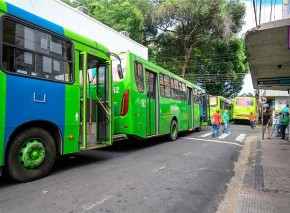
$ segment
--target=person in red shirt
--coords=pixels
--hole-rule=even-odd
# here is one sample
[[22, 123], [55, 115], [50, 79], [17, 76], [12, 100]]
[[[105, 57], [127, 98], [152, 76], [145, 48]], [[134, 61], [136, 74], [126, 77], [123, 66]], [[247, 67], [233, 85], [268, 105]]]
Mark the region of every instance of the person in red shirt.
[[254, 124], [255, 120], [255, 115], [251, 112], [249, 117], [250, 123], [251, 128], [254, 129], [254, 128], [255, 122]]
[[217, 109], [215, 114], [213, 116], [213, 137], [217, 138], [218, 136], [219, 138], [219, 129], [221, 122], [221, 115], [219, 114], [219, 110]]

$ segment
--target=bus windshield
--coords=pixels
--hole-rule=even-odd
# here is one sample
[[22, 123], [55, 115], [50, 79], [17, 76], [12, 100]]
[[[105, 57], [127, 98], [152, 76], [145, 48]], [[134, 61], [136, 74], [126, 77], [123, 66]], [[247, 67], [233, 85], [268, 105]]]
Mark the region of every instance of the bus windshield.
[[126, 58], [125, 60], [126, 55], [119, 55], [119, 56], [121, 60], [121, 65], [123, 73], [123, 77], [121, 80], [119, 75], [118, 72], [118, 64], [120, 64], [120, 62], [117, 58], [113, 57], [111, 57], [112, 63], [112, 68], [113, 78], [113, 82], [117, 82], [120, 81], [125, 78], [126, 74]]
[[248, 98], [242, 97], [244, 98], [237, 98], [236, 101], [236, 106], [253, 106], [253, 99], [252, 98]]
[[217, 97], [210, 97], [210, 106], [216, 106], [217, 104]]

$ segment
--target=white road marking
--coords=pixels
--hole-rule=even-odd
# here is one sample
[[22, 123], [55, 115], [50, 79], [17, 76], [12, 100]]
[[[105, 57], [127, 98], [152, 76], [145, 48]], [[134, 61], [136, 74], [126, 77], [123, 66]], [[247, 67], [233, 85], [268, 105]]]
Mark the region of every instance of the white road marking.
[[238, 146], [242, 147], [242, 145], [234, 142], [228, 142], [224, 141], [212, 140], [206, 139], [196, 138], [182, 137], [184, 139], [194, 140], [205, 141], [218, 143], [229, 144]]
[[187, 156], [193, 153], [191, 152], [184, 154], [184, 156]]
[[98, 205], [103, 203], [112, 197], [113, 196], [106, 196], [101, 200], [97, 201], [93, 203], [89, 203], [83, 206], [83, 210], [82, 213], [84, 213]]
[[224, 133], [217, 138], [222, 139], [223, 139], [230, 135], [230, 132], [227, 133], [229, 134], [225, 133]]
[[200, 136], [198, 137], [206, 137], [213, 134], [211, 133], [213, 132], [209, 132]]
[[155, 172], [157, 172], [164, 169], [166, 167], [164, 166], [161, 167], [157, 169], [152, 170]]
[[195, 169], [198, 170], [205, 170], [207, 168], [198, 168], [200, 169]]
[[241, 142], [243, 142], [246, 136], [246, 134], [241, 134], [234, 140]]

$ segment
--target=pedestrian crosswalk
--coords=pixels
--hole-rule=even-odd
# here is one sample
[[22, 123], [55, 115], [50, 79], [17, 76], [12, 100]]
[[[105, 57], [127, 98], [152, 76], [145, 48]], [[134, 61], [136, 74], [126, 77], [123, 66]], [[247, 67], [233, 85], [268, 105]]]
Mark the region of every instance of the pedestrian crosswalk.
[[[245, 140], [246, 136], [247, 135], [242, 133], [238, 135], [234, 140], [236, 141], [243, 142]], [[230, 136], [231, 136], [231, 132], [227, 132], [229, 133], [224, 133], [220, 135], [219, 136], [217, 139], [224, 139]], [[198, 137], [205, 138], [212, 138], [212, 132], [207, 132], [203, 134]]]

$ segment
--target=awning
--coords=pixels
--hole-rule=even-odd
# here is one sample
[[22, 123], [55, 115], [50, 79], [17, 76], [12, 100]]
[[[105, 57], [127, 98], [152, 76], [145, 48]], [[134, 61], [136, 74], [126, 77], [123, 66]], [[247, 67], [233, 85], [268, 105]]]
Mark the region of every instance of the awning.
[[290, 24], [290, 19], [285, 19], [276, 21], [263, 24], [252, 29], [247, 31], [245, 40], [246, 44], [246, 50], [249, 62], [250, 70], [252, 78], [253, 85], [255, 89], [260, 89], [282, 90], [286, 90], [290, 89], [290, 44], [289, 40]]

